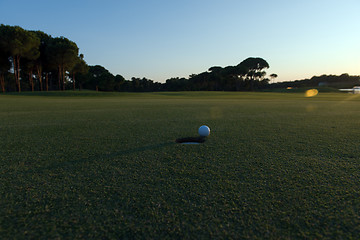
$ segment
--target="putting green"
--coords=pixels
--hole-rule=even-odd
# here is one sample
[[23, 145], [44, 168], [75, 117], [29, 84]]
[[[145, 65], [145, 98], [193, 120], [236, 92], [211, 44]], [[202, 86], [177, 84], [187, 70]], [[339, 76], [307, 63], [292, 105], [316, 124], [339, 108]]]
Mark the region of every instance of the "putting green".
[[[360, 153], [359, 143], [360, 96], [350, 94], [320, 93], [308, 98], [302, 93], [287, 94], [275, 93], [180, 92], [176, 93], [75, 93], [65, 92], [16, 95], [0, 95], [0, 206], [0, 239], [35, 238], [193, 238], [282, 239], [286, 238], [355, 239], [360, 235]], [[211, 129], [211, 134], [203, 144], [189, 145], [176, 144], [175, 139], [198, 136], [197, 129], [206, 123]]]

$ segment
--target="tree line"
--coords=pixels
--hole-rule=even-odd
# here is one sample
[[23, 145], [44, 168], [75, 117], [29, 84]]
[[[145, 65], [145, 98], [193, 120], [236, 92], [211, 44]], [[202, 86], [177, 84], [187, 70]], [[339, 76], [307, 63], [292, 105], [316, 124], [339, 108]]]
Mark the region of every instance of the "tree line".
[[[265, 69], [269, 68], [269, 64], [263, 58], [248, 58], [237, 65], [224, 67], [216, 66], [210, 68], [206, 71], [198, 74], [193, 74], [186, 78], [168, 78], [165, 83], [156, 82], [150, 79], [133, 77], [129, 81], [120, 75], [113, 75], [101, 65], [90, 66], [85, 62], [83, 54], [79, 54], [79, 49], [76, 43], [64, 37], [53, 37], [41, 31], [30, 31], [17, 26], [1, 25], [0, 27], [0, 83], [2, 92], [11, 91], [41, 91], [74, 89], [88, 89], [104, 91], [186, 91], [203, 90], [226, 91], [254, 90], [266, 87], [270, 80], [266, 76]], [[275, 78], [277, 74], [272, 74], [269, 78]]]
[[[168, 90], [173, 90], [180, 89], [178, 90], [201, 91], [205, 90], [212, 91], [250, 91], [265, 88], [269, 83], [270, 79], [266, 77], [266, 73], [264, 70], [269, 68], [269, 65], [265, 59], [251, 57], [244, 60], [237, 65], [224, 67], [216, 66], [211, 67], [206, 71], [199, 74], [193, 74], [189, 76], [189, 79], [181, 79], [175, 78], [167, 80], [165, 84]], [[269, 77], [274, 77], [278, 75], [272, 73]]]
[[345, 88], [360, 84], [360, 76], [351, 76], [345, 73], [339, 76], [329, 75], [315, 76], [309, 79], [275, 83], [270, 84], [270, 81], [275, 79], [278, 75], [273, 73], [268, 76], [265, 71], [269, 66], [267, 61], [258, 57], [250, 57], [234, 66], [214, 66], [201, 73], [191, 75], [187, 78], [176, 77], [167, 79], [165, 83], [161, 83], [145, 78], [132, 77], [129, 81], [120, 75], [114, 75], [101, 65], [89, 66], [84, 59], [84, 55], [79, 53], [79, 49], [76, 43], [64, 37], [53, 37], [41, 31], [30, 31], [17, 26], [2, 25], [0, 27], [0, 86], [2, 92], [20, 91], [40, 91], [76, 89], [86, 89], [104, 91], [126, 91], [135, 92], [158, 91], [250, 91], [264, 89], [293, 87], [291, 88], [326, 86], [337, 88]]
[[343, 88], [351, 88], [354, 86], [359, 86], [360, 84], [360, 76], [352, 76], [346, 73], [345, 73], [338, 76], [336, 75], [329, 75], [313, 76], [312, 78], [292, 81], [280, 82], [272, 84], [269, 85], [268, 88], [278, 89], [281, 88], [296, 88], [319, 87], [329, 87], [338, 89]]
[[186, 78], [181, 78], [177, 77], [168, 79], [163, 84], [144, 77], [142, 78], [132, 77], [131, 80], [126, 80], [120, 75], [113, 76], [110, 72], [103, 67], [98, 65], [89, 67], [89, 73], [82, 76], [86, 79], [80, 79], [84, 84], [84, 88], [91, 89], [97, 88], [103, 91], [126, 91], [135, 92], [168, 91], [246, 91], [255, 90], [266, 87], [269, 83], [269, 78], [266, 78], [266, 73], [264, 69], [269, 68], [269, 64], [262, 58], [248, 58], [235, 66], [221, 67], [217, 66], [209, 68], [207, 71], [197, 74], [193, 74]]

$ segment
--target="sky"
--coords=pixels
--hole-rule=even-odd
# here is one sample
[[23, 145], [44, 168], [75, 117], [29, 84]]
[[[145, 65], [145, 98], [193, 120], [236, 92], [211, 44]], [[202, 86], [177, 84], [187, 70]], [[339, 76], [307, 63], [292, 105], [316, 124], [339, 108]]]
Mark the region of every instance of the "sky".
[[132, 77], [145, 77], [161, 83], [172, 77], [186, 77], [206, 71], [213, 66], [235, 66], [248, 57], [261, 57], [269, 63], [268, 75], [274, 73], [278, 75], [277, 81], [289, 81], [310, 78], [315, 75], [347, 73], [351, 75], [360, 75], [360, 0], [175, 0], [64, 0], [60, 1], [46, 0], [0, 0], [0, 24], [19, 26], [27, 30], [40, 30], [54, 37], [63, 36], [75, 42], [88, 65], [102, 65], [114, 75], [119, 74], [128, 79]]

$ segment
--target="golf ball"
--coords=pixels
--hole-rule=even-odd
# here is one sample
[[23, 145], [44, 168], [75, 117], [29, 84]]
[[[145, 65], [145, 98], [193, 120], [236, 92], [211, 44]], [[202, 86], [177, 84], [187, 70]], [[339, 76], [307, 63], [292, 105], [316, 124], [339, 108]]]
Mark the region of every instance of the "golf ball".
[[209, 136], [210, 134], [210, 128], [208, 126], [204, 125], [202, 126], [198, 129], [198, 131], [199, 135], [203, 137]]

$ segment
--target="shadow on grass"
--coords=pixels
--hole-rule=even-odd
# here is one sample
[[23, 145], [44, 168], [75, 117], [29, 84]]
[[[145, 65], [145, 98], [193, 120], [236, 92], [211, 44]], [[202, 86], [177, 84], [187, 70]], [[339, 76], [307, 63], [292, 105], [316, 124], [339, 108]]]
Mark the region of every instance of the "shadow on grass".
[[74, 166], [84, 163], [95, 162], [93, 161], [99, 160], [103, 160], [101, 161], [112, 159], [121, 156], [137, 153], [143, 152], [145, 151], [158, 149], [177, 144], [174, 142], [166, 142], [162, 143], [150, 145], [135, 148], [121, 151], [104, 154], [89, 155], [88, 157], [79, 158], [79, 159], [75, 158], [67, 161], [55, 162], [55, 163], [40, 167], [36, 167], [29, 169], [23, 173], [42, 173], [46, 171], [51, 170], [52, 171], [60, 168], [73, 169], [74, 169]]
[[113, 157], [125, 155], [135, 153], [141, 152], [149, 150], [159, 149], [168, 146], [174, 145], [177, 143], [171, 142], [165, 142], [163, 143], [157, 144], [144, 146], [136, 148], [126, 150], [117, 152], [111, 154], [105, 155], [107, 159], [108, 158], [113, 158]]
[[201, 137], [190, 137], [180, 138], [176, 139], [175, 143], [186, 144], [197, 144], [204, 143], [206, 139], [206, 137], [199, 136]]

